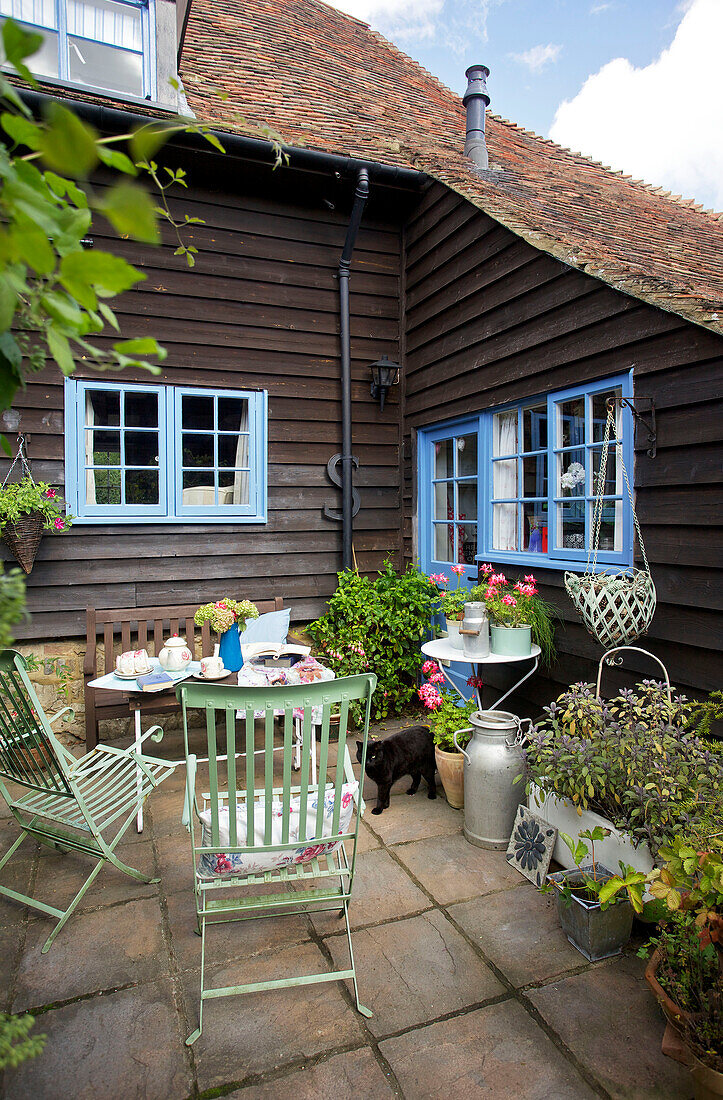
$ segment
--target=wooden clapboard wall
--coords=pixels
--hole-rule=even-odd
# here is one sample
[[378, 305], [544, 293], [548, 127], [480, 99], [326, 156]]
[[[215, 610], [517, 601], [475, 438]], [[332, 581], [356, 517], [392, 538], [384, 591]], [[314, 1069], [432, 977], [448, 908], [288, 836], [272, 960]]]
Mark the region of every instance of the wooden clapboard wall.
[[[321, 613], [341, 567], [341, 524], [322, 518], [323, 505], [341, 508], [341, 493], [327, 477], [326, 462], [341, 447], [337, 267], [348, 223], [355, 181], [281, 168], [275, 172], [212, 153], [200, 155], [175, 146], [166, 155], [167, 164], [186, 167], [190, 188], [171, 199], [174, 213], [206, 220], [183, 235], [199, 249], [195, 268], [190, 272], [168, 231], [159, 250], [116, 239], [94, 225], [95, 243], [119, 253], [141, 268], [148, 278], [121, 299], [117, 310], [124, 336], [155, 335], [169, 351], [160, 376], [124, 373], [118, 379], [230, 388], [262, 388], [269, 392], [269, 520], [265, 525], [222, 524], [74, 526], [66, 536], [45, 537], [28, 584], [28, 606], [33, 619], [17, 630], [20, 638], [46, 639], [83, 635], [86, 606], [121, 607], [203, 602], [225, 593], [239, 598], [283, 596], [296, 620], [309, 620]], [[361, 509], [355, 521], [354, 546], [360, 569], [378, 569], [386, 555], [400, 562], [399, 433], [398, 386], [389, 396], [383, 415], [371, 397], [369, 364], [384, 354], [398, 360], [401, 227], [406, 216], [407, 199], [374, 186], [352, 261], [351, 303], [354, 451], [361, 465], [354, 478], [361, 495]], [[63, 388], [60, 372], [51, 364], [16, 401], [36, 477], [64, 485]], [[101, 377], [84, 368], [80, 363], [76, 377]]]
[[[439, 184], [428, 190], [405, 229], [403, 443], [403, 497], [405, 558], [409, 561], [416, 553], [414, 522], [416, 513], [415, 430], [443, 420], [633, 368], [635, 393], [655, 399], [658, 425], [657, 458], [648, 459], [641, 433], [636, 449], [635, 480], [638, 508], [658, 595], [658, 609], [646, 644], [666, 663], [675, 682], [704, 692], [722, 686], [721, 551], [723, 338], [623, 294], [543, 254]], [[549, 678], [538, 675], [525, 688], [530, 709], [550, 701], [560, 686], [589, 676], [602, 651], [581, 625], [563, 589], [561, 572], [538, 569], [542, 593], [560, 608], [566, 623], [558, 632], [559, 659]], [[648, 675], [653, 671], [649, 663], [637, 666]]]

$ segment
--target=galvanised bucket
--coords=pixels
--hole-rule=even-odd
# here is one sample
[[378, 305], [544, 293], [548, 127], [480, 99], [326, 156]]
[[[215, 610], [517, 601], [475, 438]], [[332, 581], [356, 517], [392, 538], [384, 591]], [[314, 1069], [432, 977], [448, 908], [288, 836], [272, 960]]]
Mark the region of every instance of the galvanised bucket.
[[465, 750], [460, 748], [454, 735], [455, 744], [465, 757], [464, 778], [464, 835], [470, 843], [486, 849], [503, 850], [507, 848], [518, 806], [525, 798], [524, 784], [514, 779], [524, 771], [522, 748], [524, 740], [522, 725], [531, 721], [503, 711], [476, 711], [470, 717], [472, 737]]
[[531, 626], [508, 627], [491, 624], [491, 652], [497, 655], [522, 657], [531, 655]]
[[[561, 926], [569, 941], [590, 961], [597, 961], [620, 953], [630, 937], [633, 919], [633, 909], [627, 898], [615, 900], [603, 912], [599, 902], [575, 896], [568, 902], [558, 892], [557, 907]], [[569, 871], [563, 871], [548, 875], [548, 882], [563, 885], [567, 882], [574, 886], [584, 884], [584, 874], [592, 875], [593, 866], [586, 867]], [[597, 874], [607, 880], [614, 875], [597, 862]]]

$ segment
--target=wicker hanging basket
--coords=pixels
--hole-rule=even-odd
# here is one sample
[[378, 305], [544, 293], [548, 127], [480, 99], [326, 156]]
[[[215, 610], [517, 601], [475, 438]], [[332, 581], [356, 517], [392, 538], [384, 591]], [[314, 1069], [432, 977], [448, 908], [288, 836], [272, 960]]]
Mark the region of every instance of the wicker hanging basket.
[[[656, 594], [635, 509], [632, 492], [622, 454], [615, 432], [613, 405], [609, 403], [608, 412], [598, 477], [593, 524], [593, 532], [585, 575], [580, 576], [569, 572], [565, 573], [565, 588], [590, 634], [606, 648], [628, 644], [647, 632], [656, 609]], [[633, 568], [613, 574], [595, 573], [602, 517], [605, 477], [611, 434], [626, 485], [635, 529], [644, 563], [644, 569]]]
[[2, 532], [3, 539], [11, 552], [27, 575], [31, 572], [43, 534], [43, 515], [39, 511], [21, 517], [17, 522], [7, 522]]

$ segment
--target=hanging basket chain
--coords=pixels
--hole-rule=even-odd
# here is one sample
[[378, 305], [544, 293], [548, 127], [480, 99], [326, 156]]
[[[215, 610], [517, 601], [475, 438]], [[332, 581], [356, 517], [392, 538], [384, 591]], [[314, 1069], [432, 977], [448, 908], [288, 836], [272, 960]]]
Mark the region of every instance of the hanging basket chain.
[[[603, 509], [604, 488], [611, 437], [617, 460], [621, 466], [629, 500], [634, 527], [642, 556], [646, 573], [650, 572], [647, 556], [634, 502], [633, 495], [622, 451], [622, 442], [618, 440], [615, 425], [615, 414], [614, 405], [609, 404], [600, 463], [595, 491], [595, 504], [593, 518], [593, 532], [586, 568], [586, 575], [594, 574], [596, 568]], [[593, 554], [592, 571], [590, 567], [590, 554]]]
[[19, 461], [21, 465], [21, 476], [27, 476], [33, 485], [35, 485], [26, 451], [26, 441], [24, 434], [18, 434], [18, 449], [2, 484], [3, 489], [8, 482], [14, 468]]

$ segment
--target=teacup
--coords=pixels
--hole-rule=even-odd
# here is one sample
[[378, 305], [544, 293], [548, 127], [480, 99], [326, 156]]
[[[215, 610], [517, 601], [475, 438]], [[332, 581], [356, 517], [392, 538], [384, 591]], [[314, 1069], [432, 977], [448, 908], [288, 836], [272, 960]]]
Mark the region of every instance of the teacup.
[[150, 664], [147, 651], [145, 649], [136, 651], [127, 651], [120, 654], [116, 660], [116, 670], [123, 675], [130, 676], [140, 674], [146, 672], [150, 669]]
[[220, 656], [213, 656], [202, 657], [201, 664], [201, 674], [205, 677], [219, 677], [224, 669], [223, 662]]

